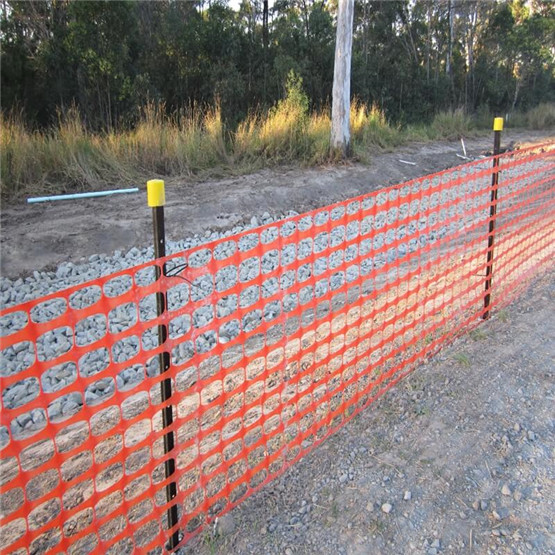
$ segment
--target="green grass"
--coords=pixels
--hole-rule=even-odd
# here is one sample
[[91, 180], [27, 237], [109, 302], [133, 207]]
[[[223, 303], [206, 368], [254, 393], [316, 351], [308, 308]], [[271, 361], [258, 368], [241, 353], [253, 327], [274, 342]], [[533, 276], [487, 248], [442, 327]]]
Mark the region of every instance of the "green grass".
[[475, 341], [482, 341], [487, 339], [487, 334], [479, 328], [472, 330], [469, 333], [470, 338], [474, 340]]
[[555, 128], [555, 104], [551, 103], [542, 103], [526, 113], [526, 126], [535, 129], [551, 129]]
[[497, 313], [497, 317], [501, 322], [506, 323], [508, 322], [509, 318], [509, 317], [508, 313], [506, 309], [502, 309]]
[[469, 357], [466, 353], [461, 352], [454, 354], [453, 358], [455, 361], [465, 367], [470, 367], [471, 365], [471, 361]]
[[451, 139], [459, 139], [460, 137], [467, 136], [471, 133], [472, 121], [470, 117], [464, 113], [463, 109], [458, 109], [453, 111], [443, 112], [436, 115], [432, 121], [431, 126], [432, 135], [436, 138]]
[[[84, 124], [77, 109], [73, 108], [59, 115], [57, 123], [48, 130], [37, 131], [26, 128], [22, 113], [0, 114], [0, 189], [3, 199], [39, 194], [50, 194], [136, 185], [154, 177], [198, 179], [244, 173], [281, 164], [313, 165], [333, 162], [335, 158], [330, 152], [330, 109], [309, 113], [309, 102], [302, 88], [302, 81], [292, 73], [288, 80], [286, 97], [267, 112], [253, 112], [234, 129], [228, 129], [222, 119], [218, 104], [211, 107], [192, 106], [188, 110], [168, 114], [163, 105], [148, 104], [143, 110], [137, 124], [131, 129], [120, 129], [105, 133], [91, 133]], [[376, 150], [388, 150], [411, 141], [426, 141], [457, 138], [474, 134], [482, 128], [491, 129], [492, 114], [482, 109], [474, 119], [459, 110], [437, 114], [428, 125], [400, 127], [388, 122], [382, 110], [376, 105], [369, 107], [356, 99], [352, 104], [350, 113], [352, 150], [354, 158], [366, 162]], [[544, 104], [523, 115], [511, 117], [510, 122], [542, 129], [555, 125], [555, 104]]]

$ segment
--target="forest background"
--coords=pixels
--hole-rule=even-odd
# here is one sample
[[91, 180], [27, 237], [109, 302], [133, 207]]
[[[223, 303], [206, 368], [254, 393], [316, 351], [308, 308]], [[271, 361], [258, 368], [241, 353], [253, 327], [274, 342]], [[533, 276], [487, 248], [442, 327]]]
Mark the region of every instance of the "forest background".
[[[69, 190], [87, 186], [130, 183], [144, 175], [199, 176], [249, 171], [263, 165], [287, 162], [319, 163], [330, 159], [329, 134], [337, 0], [283, 0], [139, 1], [1, 0], [2, 195], [12, 195], [31, 190]], [[351, 130], [355, 156], [362, 158], [374, 147], [389, 147], [407, 140], [459, 136], [490, 125], [492, 115], [506, 115], [510, 124], [543, 127], [555, 124], [555, 3], [542, 0], [409, 0], [392, 1], [356, 0], [353, 33]]]

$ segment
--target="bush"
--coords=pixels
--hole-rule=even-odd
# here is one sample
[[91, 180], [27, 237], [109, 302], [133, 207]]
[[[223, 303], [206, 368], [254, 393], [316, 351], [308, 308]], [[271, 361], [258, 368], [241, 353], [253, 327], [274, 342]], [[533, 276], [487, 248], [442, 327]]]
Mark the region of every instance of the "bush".
[[[155, 176], [216, 175], [247, 172], [261, 167], [284, 163], [318, 164], [330, 161], [330, 136], [331, 124], [329, 108], [310, 114], [308, 98], [302, 87], [302, 79], [290, 71], [287, 81], [285, 97], [267, 112], [253, 112], [232, 132], [226, 132], [218, 103], [212, 107], [189, 106], [188, 110], [167, 114], [164, 104], [147, 104], [133, 129], [95, 135], [87, 130], [77, 109], [73, 108], [59, 114], [57, 125], [42, 132], [27, 129], [21, 113], [0, 114], [1, 134], [0, 170], [2, 197], [26, 194], [46, 194], [106, 187], [131, 185]], [[355, 98], [350, 110], [351, 144], [356, 158], [365, 161], [375, 148], [390, 148], [408, 141], [427, 141], [441, 138], [456, 139], [470, 134], [473, 128], [483, 126], [490, 131], [493, 117], [487, 108], [479, 110], [472, 125], [469, 117], [461, 109], [437, 114], [430, 125], [413, 125], [403, 129], [390, 125], [378, 105], [369, 107]], [[536, 129], [545, 129], [555, 126], [555, 104], [544, 103], [526, 113], [513, 113], [506, 124], [523, 124]]]
[[547, 129], [555, 127], [555, 103], [542, 103], [532, 109], [526, 114], [527, 124], [530, 129]]
[[435, 138], [448, 139], [457, 139], [470, 133], [471, 125], [471, 121], [462, 108], [459, 108], [455, 110], [437, 113], [431, 124], [431, 128]]
[[402, 142], [401, 133], [399, 127], [392, 127], [387, 121], [384, 113], [377, 104], [373, 104], [370, 109], [356, 98], [351, 104], [350, 117], [351, 139], [352, 143], [356, 150], [362, 147], [372, 147], [389, 148], [396, 146]]

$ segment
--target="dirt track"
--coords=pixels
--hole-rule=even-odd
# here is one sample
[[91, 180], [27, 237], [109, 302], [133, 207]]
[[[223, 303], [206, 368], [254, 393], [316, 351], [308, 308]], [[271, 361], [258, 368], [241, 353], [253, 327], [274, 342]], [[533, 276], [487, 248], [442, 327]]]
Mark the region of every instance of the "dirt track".
[[[298, 168], [266, 170], [253, 174], [216, 181], [168, 183], [167, 192], [166, 226], [168, 240], [178, 240], [196, 234], [203, 235], [215, 230], [228, 230], [268, 211], [274, 217], [292, 210], [301, 212], [463, 163], [461, 143], [456, 140], [435, 143], [415, 144], [387, 153], [376, 153], [370, 166], [357, 164], [309, 169]], [[1, 230], [1, 274], [6, 277], [18, 277], [39, 270], [52, 269], [61, 263], [116, 250], [125, 251], [135, 246], [151, 245], [151, 214], [146, 205], [145, 183], [151, 176], [145, 176], [145, 182], [137, 184], [141, 189], [140, 193], [122, 196], [26, 205], [21, 199], [17, 204], [2, 207]], [[550, 134], [546, 132], [514, 131], [504, 131], [502, 144], [523, 144], [547, 140]], [[475, 156], [491, 148], [492, 140], [490, 136], [465, 140], [468, 155]], [[416, 164], [410, 165], [399, 160]]]

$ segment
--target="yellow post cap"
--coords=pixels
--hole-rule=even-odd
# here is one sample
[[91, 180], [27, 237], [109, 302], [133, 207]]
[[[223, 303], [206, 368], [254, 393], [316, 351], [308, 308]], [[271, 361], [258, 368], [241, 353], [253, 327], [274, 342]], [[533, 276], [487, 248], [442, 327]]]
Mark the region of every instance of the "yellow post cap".
[[493, 126], [493, 130], [496, 131], [502, 131], [503, 129], [503, 127], [504, 121], [502, 117], [498, 117], [494, 118]]
[[147, 182], [147, 201], [149, 207], [159, 207], [165, 205], [165, 185], [163, 180], [154, 179]]

